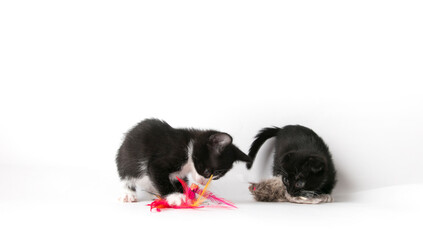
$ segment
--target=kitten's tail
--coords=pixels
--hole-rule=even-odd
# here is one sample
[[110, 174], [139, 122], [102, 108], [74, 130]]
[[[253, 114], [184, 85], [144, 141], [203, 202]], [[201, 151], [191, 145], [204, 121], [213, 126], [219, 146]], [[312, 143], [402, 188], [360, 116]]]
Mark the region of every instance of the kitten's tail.
[[260, 131], [255, 137], [255, 139], [253, 143], [251, 145], [248, 156], [254, 161], [255, 157], [256, 157], [257, 153], [264, 142], [268, 139], [277, 135], [277, 134], [280, 129], [279, 127], [274, 127], [270, 128], [265, 128]]

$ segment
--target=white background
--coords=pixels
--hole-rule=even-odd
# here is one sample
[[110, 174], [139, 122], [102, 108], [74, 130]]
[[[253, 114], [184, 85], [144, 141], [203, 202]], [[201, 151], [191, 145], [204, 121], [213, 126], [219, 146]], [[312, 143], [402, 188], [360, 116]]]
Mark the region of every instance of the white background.
[[[110, 201], [119, 190], [114, 158], [125, 132], [144, 118], [155, 117], [165, 120], [174, 127], [210, 128], [227, 132], [232, 135], [235, 144], [246, 153], [255, 135], [262, 127], [302, 124], [315, 130], [328, 144], [333, 154], [339, 180], [334, 194], [339, 196], [399, 185], [422, 184], [423, 98], [420, 83], [423, 79], [423, 4], [419, 1], [173, 1], [86, 1], [1, 1], [0, 9], [0, 203], [4, 209], [10, 209], [10, 204], [21, 203], [6, 216], [22, 217], [18, 213], [27, 202], [51, 203], [58, 202]], [[251, 201], [246, 182], [265, 178], [270, 172], [269, 159], [264, 167], [266, 157], [271, 158], [270, 140], [263, 148], [258, 157], [258, 164], [249, 172], [240, 163], [224, 178], [214, 183], [214, 190], [230, 200]], [[130, 205], [149, 214], [143, 205]]]

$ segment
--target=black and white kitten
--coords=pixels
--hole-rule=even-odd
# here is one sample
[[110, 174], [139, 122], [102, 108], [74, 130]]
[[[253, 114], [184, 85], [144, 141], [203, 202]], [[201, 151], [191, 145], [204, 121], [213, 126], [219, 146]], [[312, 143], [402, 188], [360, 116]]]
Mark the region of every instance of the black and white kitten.
[[[319, 198], [326, 199], [333, 199], [329, 195], [332, 191], [336, 182], [336, 172], [329, 149], [322, 139], [312, 130], [306, 127], [298, 125], [289, 125], [282, 128], [275, 127], [262, 129], [256, 136], [255, 140], [250, 147], [249, 156], [254, 160], [258, 151], [264, 142], [268, 139], [276, 136], [275, 149], [273, 168], [273, 176], [278, 177], [285, 187], [288, 194], [285, 198], [294, 201], [298, 199], [303, 203], [307, 203], [307, 199]], [[309, 203], [320, 202], [315, 200], [310, 200]]]
[[234, 161], [243, 161], [247, 163], [247, 167], [251, 168], [252, 160], [232, 143], [232, 138], [229, 134], [212, 130], [180, 129], [173, 128], [165, 122], [155, 119], [146, 119], [138, 124], [129, 131], [118, 151], [116, 160], [118, 172], [124, 187], [124, 193], [121, 200], [125, 202], [136, 202], [136, 185], [146, 191], [159, 194], [167, 199], [171, 205], [181, 205], [182, 187], [175, 177], [187, 180], [187, 175], [191, 174], [194, 181], [204, 185], [212, 174], [215, 180], [226, 174], [232, 167]]

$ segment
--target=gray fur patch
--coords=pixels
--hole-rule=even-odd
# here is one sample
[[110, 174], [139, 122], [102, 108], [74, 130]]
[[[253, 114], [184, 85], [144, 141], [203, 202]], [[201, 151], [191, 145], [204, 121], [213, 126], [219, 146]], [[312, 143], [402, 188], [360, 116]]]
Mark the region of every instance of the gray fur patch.
[[285, 196], [286, 189], [282, 182], [280, 178], [274, 177], [273, 178], [259, 182], [260, 183], [252, 183], [249, 187], [249, 189], [253, 196], [256, 201], [271, 202], [283, 202], [288, 201]]
[[303, 196], [297, 197], [292, 197], [286, 190], [286, 188], [281, 179], [281, 177], [274, 177], [269, 179], [262, 181], [258, 183], [250, 183], [249, 189], [251, 193], [256, 201], [269, 202], [288, 202], [304, 204], [309, 204], [326, 203], [333, 202], [332, 196], [328, 194], [324, 194], [311, 198], [301, 197]]

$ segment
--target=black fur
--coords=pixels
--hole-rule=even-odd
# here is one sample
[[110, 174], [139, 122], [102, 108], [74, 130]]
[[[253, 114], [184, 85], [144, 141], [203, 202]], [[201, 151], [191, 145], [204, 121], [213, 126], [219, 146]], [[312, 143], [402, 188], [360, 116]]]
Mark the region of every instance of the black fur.
[[203, 177], [208, 178], [213, 174], [215, 180], [225, 175], [231, 169], [234, 161], [242, 161], [251, 164], [251, 159], [234, 145], [232, 143], [232, 138], [229, 134], [211, 130], [181, 129], [175, 129], [165, 122], [155, 119], [146, 119], [135, 126], [128, 132], [121, 146], [118, 151], [116, 160], [118, 172], [121, 179], [149, 177], [153, 185], [162, 196], [175, 192], [182, 192], [181, 185], [176, 181], [171, 182], [169, 175], [180, 170], [188, 160], [188, 153], [187, 149], [190, 142], [193, 141], [193, 151], [192, 158], [195, 169]]
[[281, 128], [275, 127], [262, 129], [256, 136], [255, 140], [250, 147], [249, 156], [254, 160], [258, 151], [264, 142], [268, 139], [276, 136], [274, 161], [273, 166], [273, 175], [281, 177], [283, 182], [287, 189], [288, 193], [292, 196], [298, 196], [311, 197], [322, 194], [330, 194], [336, 183], [336, 173], [332, 158], [329, 149], [322, 139], [313, 131], [306, 127], [298, 125], [291, 125]]

